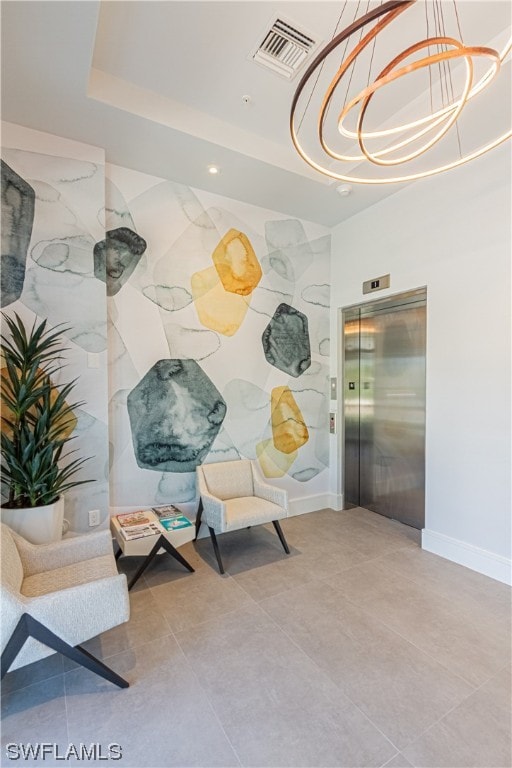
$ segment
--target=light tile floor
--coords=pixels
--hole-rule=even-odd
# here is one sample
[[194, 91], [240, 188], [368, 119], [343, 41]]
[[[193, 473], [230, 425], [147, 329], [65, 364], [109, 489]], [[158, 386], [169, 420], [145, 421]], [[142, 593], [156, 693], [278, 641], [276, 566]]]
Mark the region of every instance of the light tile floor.
[[[130, 689], [121, 690], [56, 655], [5, 676], [2, 693], [2, 766], [16, 764], [6, 758], [6, 743], [57, 743], [62, 755], [69, 745], [101, 743], [104, 755], [110, 743], [122, 746], [121, 768], [151, 768], [177, 766], [289, 766], [471, 768], [511, 768], [511, 595], [509, 587], [419, 549], [419, 532], [359, 508], [341, 512], [326, 510], [285, 520], [282, 525], [292, 552], [286, 557], [271, 526], [225, 534], [219, 538], [227, 573], [219, 576], [207, 538], [181, 548], [197, 571], [191, 575], [169, 557], [162, 555], [131, 592], [131, 621], [89, 642], [87, 647], [130, 681]], [[21, 760], [26, 765], [63, 765], [62, 761]], [[130, 574], [139, 561], [132, 558], [119, 563]], [[87, 761], [88, 765], [109, 765], [114, 761]]]

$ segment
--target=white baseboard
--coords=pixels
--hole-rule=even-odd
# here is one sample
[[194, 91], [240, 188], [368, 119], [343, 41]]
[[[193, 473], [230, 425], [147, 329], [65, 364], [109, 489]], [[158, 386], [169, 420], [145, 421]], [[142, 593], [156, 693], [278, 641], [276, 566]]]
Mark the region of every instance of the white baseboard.
[[[343, 509], [343, 495], [328, 493], [323, 493], [293, 499], [289, 499], [289, 516], [294, 516], [317, 511], [322, 509], [329, 508], [338, 511]], [[143, 507], [139, 506], [117, 507], [110, 507], [110, 516], [139, 510]], [[179, 505], [180, 509], [193, 520], [197, 509], [197, 501], [193, 505], [181, 503]], [[208, 530], [206, 526], [202, 526], [198, 538], [203, 538], [208, 535]]]
[[323, 509], [332, 507], [332, 494], [327, 493], [301, 497], [293, 499], [289, 499], [289, 516], [294, 516], [316, 511]]
[[336, 494], [332, 493], [329, 494], [330, 502], [328, 506], [332, 509], [336, 511], [340, 511], [344, 509], [344, 494]]
[[502, 556], [434, 531], [422, 529], [422, 548], [426, 550], [478, 572], [505, 584], [512, 585], [512, 561]]

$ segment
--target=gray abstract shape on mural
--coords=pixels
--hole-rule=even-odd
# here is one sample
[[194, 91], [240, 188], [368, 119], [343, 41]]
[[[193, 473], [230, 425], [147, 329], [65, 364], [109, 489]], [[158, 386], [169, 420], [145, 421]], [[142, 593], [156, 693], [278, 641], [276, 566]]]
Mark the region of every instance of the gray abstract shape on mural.
[[212, 446], [210, 451], [209, 458], [213, 461], [231, 461], [240, 459], [242, 456], [235, 446], [231, 438], [224, 427], [219, 433]]
[[277, 301], [289, 303], [293, 300], [293, 293], [280, 291], [264, 287], [260, 284], [257, 291], [253, 292], [249, 306], [249, 311], [269, 317], [272, 317]]
[[181, 474], [171, 473], [163, 473], [159, 482], [155, 496], [155, 504], [167, 504], [171, 499], [173, 503], [182, 503], [191, 502], [196, 499], [196, 477], [195, 472]]
[[77, 423], [74, 434], [77, 439], [78, 443], [88, 448], [80, 448], [81, 452], [90, 451], [90, 456], [82, 471], [81, 477], [89, 477], [94, 478], [95, 482], [104, 480], [108, 482], [108, 458], [105, 451], [105, 446], [108, 440], [108, 428], [106, 422], [99, 419], [81, 408], [74, 409], [74, 414], [77, 418]]
[[105, 301], [105, 289], [95, 278], [43, 269], [37, 265], [27, 270], [23, 295], [23, 304], [40, 316], [47, 318], [50, 324], [58, 324], [64, 318], [70, 329], [66, 334], [69, 339], [87, 352], [102, 352], [107, 348], [106, 325], [103, 313]]
[[283, 303], [277, 307], [273, 316], [262, 335], [262, 343], [265, 357], [270, 364], [296, 378], [309, 368], [311, 364], [311, 352], [307, 317], [303, 313], [287, 304]]
[[185, 288], [177, 286], [153, 285], [147, 285], [142, 291], [144, 296], [163, 309], [169, 312], [179, 311], [192, 303], [192, 295]]
[[181, 359], [193, 359], [197, 361], [205, 359], [215, 354], [219, 349], [221, 345], [218, 334], [212, 331], [185, 327], [176, 323], [165, 323], [163, 327], [169, 349], [170, 354]]
[[283, 220], [267, 221], [265, 224], [265, 236], [269, 250], [276, 250], [307, 242], [308, 239], [302, 222], [297, 219], [287, 219]]
[[226, 403], [212, 382], [194, 360], [162, 359], [155, 364], [128, 395], [127, 405], [136, 460], [141, 468], [167, 472], [192, 472], [206, 457], [226, 415]]
[[296, 282], [308, 268], [312, 266], [314, 257], [309, 243], [303, 243], [288, 248], [270, 252], [268, 257], [270, 265], [276, 273], [286, 280], [292, 283]]
[[35, 190], [9, 166], [2, 160], [0, 162], [1, 168], [2, 244], [1, 259], [2, 263], [1, 276], [1, 306], [7, 306], [20, 298], [23, 290], [28, 249], [31, 237], [34, 218], [35, 202]]
[[33, 261], [43, 268], [59, 272], [68, 272], [79, 275], [91, 275], [90, 253], [93, 241], [90, 237], [81, 235], [59, 238], [51, 240], [44, 240], [37, 243], [31, 250], [31, 254]]
[[115, 296], [127, 281], [135, 269], [142, 255], [146, 251], [147, 244], [145, 240], [132, 230], [126, 227], [122, 227], [107, 231], [105, 239], [95, 244], [94, 249], [94, 276], [107, 284], [107, 296]]
[[85, 508], [101, 510], [101, 522], [108, 514], [108, 455], [106, 449], [108, 442], [108, 428], [106, 422], [97, 418], [82, 408], [76, 408], [73, 413], [77, 418], [77, 423], [74, 433], [77, 442], [76, 447], [81, 455], [86, 455], [90, 457], [84, 465], [80, 473], [80, 479], [93, 478], [95, 482], [66, 491], [65, 516], [70, 525], [70, 530], [76, 533], [89, 531], [87, 515], [82, 514]]
[[[43, 179], [49, 184], [55, 186], [70, 186], [85, 182], [88, 190], [94, 189], [88, 182], [96, 178], [100, 179], [101, 189], [104, 188], [103, 176], [104, 172], [103, 164], [67, 156], [63, 156], [5, 146], [2, 151], [5, 159], [12, 165], [24, 170], [25, 175], [33, 180], [39, 180]], [[95, 191], [100, 191], [99, 184]]]
[[312, 479], [319, 474], [320, 470], [314, 467], [310, 467], [291, 474], [292, 477], [299, 482], [307, 482]]
[[252, 413], [257, 414], [259, 424], [261, 412], [267, 413], [269, 402], [268, 392], [263, 389], [252, 382], [242, 379], [233, 379], [227, 383], [223, 391], [225, 398], [230, 404], [230, 418], [243, 420], [245, 423]]
[[[197, 215], [162, 253], [154, 266], [151, 284], [158, 287], [158, 293], [155, 292], [155, 301], [160, 304], [166, 288], [173, 292], [168, 295], [175, 299], [179, 298], [178, 290], [183, 298], [190, 295], [191, 275], [204, 269], [206, 263], [212, 265], [211, 256], [222, 236], [207, 213], [187, 188], [178, 185], [185, 197], [181, 196], [178, 201], [182, 207], [182, 211], [189, 221], [192, 214]], [[167, 210], [176, 201], [173, 189], [177, 186], [170, 183], [150, 190], [153, 194], [150, 199], [161, 208]], [[164, 197], [160, 198], [155, 195], [158, 190]], [[174, 309], [180, 309], [179, 303]], [[153, 300], [151, 293], [148, 297]]]
[[304, 288], [301, 295], [303, 300], [309, 303], [322, 307], [329, 308], [330, 304], [330, 286], [327, 284], [318, 285], [314, 284]]
[[[240, 379], [234, 379], [227, 383], [222, 392], [225, 399], [229, 404], [229, 412], [223, 427], [225, 432], [238, 454], [247, 457], [255, 457], [255, 445], [262, 440], [262, 432], [269, 417], [269, 392], [251, 382]], [[212, 447], [213, 451], [218, 445]]]
[[209, 215], [204, 209], [202, 205], [192, 189], [185, 185], [174, 182], [169, 182], [169, 188], [175, 196], [178, 201], [183, 212], [187, 219], [196, 226], [202, 228], [215, 230], [215, 225]]
[[104, 218], [105, 224], [105, 229], [112, 230], [124, 226], [133, 229], [134, 225], [133, 219], [127, 203], [123, 195], [117, 186], [107, 177], [105, 177], [105, 206], [99, 213], [98, 220], [101, 222]]
[[265, 223], [265, 237], [268, 250], [269, 263], [273, 270], [283, 278], [291, 282], [295, 281], [313, 264], [314, 256], [313, 248], [307, 236], [302, 221], [291, 219], [285, 220], [269, 221]]

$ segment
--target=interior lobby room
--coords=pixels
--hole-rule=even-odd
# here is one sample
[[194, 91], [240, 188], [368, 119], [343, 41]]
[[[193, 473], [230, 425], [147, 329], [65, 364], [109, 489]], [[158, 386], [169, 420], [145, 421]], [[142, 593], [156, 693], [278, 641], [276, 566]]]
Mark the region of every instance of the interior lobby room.
[[[512, 1], [502, 0], [1, 0], [2, 332], [2, 670], [1, 765], [119, 764], [123, 768], [211, 767], [296, 768], [512, 768], [511, 263]], [[70, 381], [67, 442], [80, 464], [61, 501], [57, 532], [47, 543], [33, 542], [34, 523], [21, 533], [8, 445], [15, 430], [7, 415], [14, 322], [28, 331], [44, 321], [61, 332], [64, 347], [51, 372], [52, 397]]]

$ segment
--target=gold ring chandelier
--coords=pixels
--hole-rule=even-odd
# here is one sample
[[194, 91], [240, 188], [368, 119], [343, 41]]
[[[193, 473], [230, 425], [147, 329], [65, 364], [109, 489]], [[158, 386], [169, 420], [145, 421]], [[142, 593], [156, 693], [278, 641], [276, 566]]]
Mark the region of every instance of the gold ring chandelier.
[[[448, 161], [442, 161], [427, 169], [421, 168], [408, 173], [375, 177], [352, 172], [340, 173], [332, 167], [337, 161], [355, 164], [369, 162], [373, 166], [387, 169], [416, 159], [436, 145], [457, 122], [465, 106], [493, 82], [499, 72], [502, 63], [512, 48], [512, 37], [499, 52], [490, 47], [464, 45], [462, 41], [445, 33], [442, 7], [437, 3], [436, 35], [428, 37], [428, 17], [426, 38], [408, 47], [397, 55], [380, 71], [371, 84], [369, 74], [366, 86], [349, 99], [348, 94], [356, 62], [371, 44], [375, 45], [378, 35], [399, 16], [416, 4], [416, 0], [389, 0], [355, 20], [331, 40], [315, 58], [304, 74], [295, 92], [290, 113], [290, 129], [293, 143], [300, 156], [314, 169], [330, 177], [341, 181], [368, 184], [385, 184], [409, 181], [430, 176], [458, 166], [481, 155], [497, 146], [512, 136], [512, 130], [508, 130], [477, 149], [464, 154], [461, 150], [459, 137], [459, 156]], [[440, 84], [444, 102], [436, 109], [430, 92], [430, 112], [413, 120], [377, 130], [366, 130], [365, 119], [370, 104], [376, 94], [387, 86], [414, 72], [428, 70], [432, 89], [431, 68], [436, 66], [445, 82]], [[316, 128], [318, 143], [324, 154], [321, 162], [317, 162], [299, 139], [298, 135], [327, 57], [341, 47], [345, 43], [343, 59], [325, 92], [319, 108]], [[357, 141], [358, 149], [342, 152], [332, 148], [326, 136], [327, 116], [347, 79], [349, 80], [344, 102], [336, 121], [337, 135], [353, 144]], [[465, 63], [465, 79], [461, 95], [457, 98], [453, 93], [450, 64], [458, 59]], [[306, 87], [316, 73], [316, 79], [300, 121], [297, 116], [299, 104], [304, 97]], [[474, 72], [474, 59], [487, 62], [487, 68], [475, 81]], [[392, 143], [370, 152], [369, 144], [377, 139]], [[348, 117], [358, 107], [355, 129], [347, 126]], [[360, 32], [359, 41], [347, 55], [349, 39]], [[421, 145], [413, 147], [422, 137], [426, 138]], [[411, 147], [397, 156], [396, 152]], [[422, 57], [412, 59], [420, 51]]]

